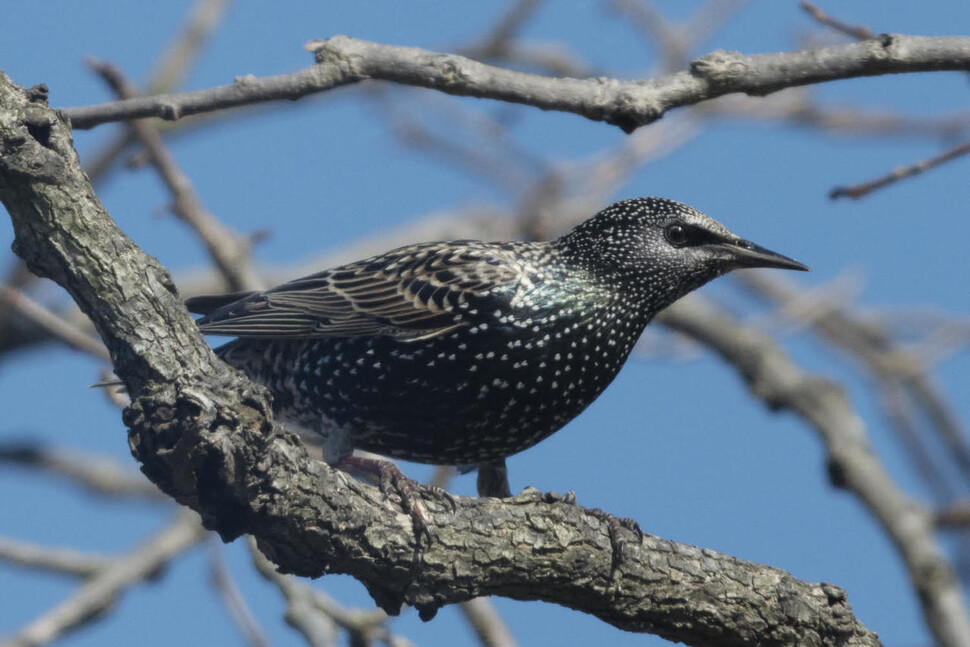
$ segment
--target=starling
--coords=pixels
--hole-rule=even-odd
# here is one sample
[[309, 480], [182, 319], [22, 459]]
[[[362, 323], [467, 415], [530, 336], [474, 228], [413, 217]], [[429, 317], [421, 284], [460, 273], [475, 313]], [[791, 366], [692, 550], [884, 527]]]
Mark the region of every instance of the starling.
[[716, 277], [738, 268], [765, 267], [808, 270], [803, 264], [743, 240], [700, 211], [666, 198], [637, 198], [613, 204], [558, 239], [548, 242], [485, 242], [466, 240], [410, 245], [286, 283], [266, 291], [189, 299], [188, 308], [205, 315], [197, 321], [202, 333], [239, 337], [215, 351], [222, 359], [270, 389], [278, 418], [323, 436], [324, 459], [334, 465], [348, 460], [354, 447], [408, 461], [437, 464], [494, 464], [541, 441], [581, 413], [614, 379], [649, 320], [672, 302]]

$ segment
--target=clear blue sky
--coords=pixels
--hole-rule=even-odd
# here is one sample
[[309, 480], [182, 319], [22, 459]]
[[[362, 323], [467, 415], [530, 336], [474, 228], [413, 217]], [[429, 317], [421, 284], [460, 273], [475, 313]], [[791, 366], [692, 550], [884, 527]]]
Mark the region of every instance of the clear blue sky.
[[[580, 503], [638, 519], [645, 531], [786, 569], [799, 578], [842, 585], [860, 619], [889, 645], [923, 645], [928, 638], [899, 558], [860, 504], [828, 485], [821, 447], [813, 432], [790, 415], [773, 415], [749, 396], [733, 371], [706, 352], [690, 361], [632, 361], [605, 395], [567, 429], [509, 461], [513, 491], [530, 484], [544, 490], [575, 490]], [[811, 275], [794, 277], [807, 286], [820, 286], [849, 271], [862, 277], [859, 304], [865, 308], [914, 309], [970, 316], [967, 287], [970, 189], [967, 158], [854, 203], [826, 199], [830, 187], [865, 180], [941, 151], [944, 144], [927, 138], [880, 139], [823, 134], [793, 127], [721, 121], [685, 146], [637, 174], [611, 199], [656, 194], [689, 202], [753, 240], [813, 266]], [[344, 91], [277, 107], [172, 141], [172, 151], [211, 211], [238, 230], [270, 229], [273, 236], [256, 250], [261, 263], [289, 265], [430, 213], [473, 204], [509, 205], [503, 192], [432, 158], [416, 155], [395, 140], [379, 116]], [[236, 76], [277, 74], [301, 69], [312, 61], [302, 44], [339, 33], [388, 43], [445, 49], [465, 43], [500, 16], [506, 2], [370, 2], [236, 3], [186, 85], [193, 89], [228, 83]], [[191, 3], [49, 2], [10, 0], [4, 3], [0, 67], [19, 84], [48, 83], [51, 103], [60, 107], [106, 101], [110, 95], [83, 63], [84, 55], [114, 61], [135, 79], [144, 79]], [[86, 386], [97, 379], [98, 364], [57, 347], [7, 359], [0, 368], [0, 439], [33, 437], [87, 452], [107, 453], [133, 465], [119, 413]], [[125, 550], [160, 527], [168, 512], [89, 498], [47, 478], [2, 468], [0, 535], [103, 552]], [[233, 644], [238, 636], [223, 608], [208, 591], [203, 550], [180, 558], [158, 583], [134, 589], [110, 618], [62, 641], [66, 645]], [[657, 53], [601, 2], [549, 2], [524, 33], [530, 39], [561, 42], [594, 65], [632, 79], [651, 67]], [[205, 264], [203, 250], [173, 218], [161, 216], [169, 198], [151, 171], [119, 172], [98, 190], [110, 212], [131, 237], [178, 274]], [[852, 80], [817, 88], [818, 96], [830, 103], [880, 108], [916, 116], [966, 109], [967, 75], [948, 73]], [[522, 645], [587, 644], [598, 639], [618, 645], [667, 644], [656, 638], [623, 633], [593, 618], [551, 605], [495, 600]], [[618, 129], [572, 116], [516, 107], [512, 136], [546, 160], [581, 159], [623, 141]], [[845, 381], [881, 458], [911, 496], [926, 498], [870, 393], [851, 365], [803, 336], [791, 336], [788, 344], [799, 364]], [[815, 27], [792, 1], [753, 1], [695, 55], [720, 47], [750, 53], [790, 49]], [[826, 9], [878, 31], [935, 35], [965, 32], [970, 22], [970, 4], [957, 0], [928, 3], [915, 13], [911, 1], [829, 4]], [[72, 582], [0, 566], [1, 637], [70, 594]], [[253, 574], [240, 541], [227, 549], [246, 598], [277, 645], [301, 641], [281, 620], [281, 596]], [[472, 640], [456, 609], [445, 609], [428, 625], [407, 609], [391, 629], [427, 647]], [[964, 420], [970, 420], [970, 362], [966, 351], [940, 365], [940, 383]], [[347, 577], [329, 576], [315, 583], [346, 604], [370, 605], [364, 589]], [[108, 138], [111, 126], [75, 135], [82, 157]], [[739, 291], [723, 280], [704, 289], [722, 304], [739, 298]], [[685, 15], [701, 2], [659, 2], [668, 15]], [[497, 103], [465, 100], [463, 104], [493, 116], [509, 109]], [[13, 235], [8, 219], [2, 218], [0, 241], [6, 250]], [[473, 493], [473, 476], [456, 480], [455, 491]], [[408, 474], [424, 479], [429, 468], [407, 465]]]

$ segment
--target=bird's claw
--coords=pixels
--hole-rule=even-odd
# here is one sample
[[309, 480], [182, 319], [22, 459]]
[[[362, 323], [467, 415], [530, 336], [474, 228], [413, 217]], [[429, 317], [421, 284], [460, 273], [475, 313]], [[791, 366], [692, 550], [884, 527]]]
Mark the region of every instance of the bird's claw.
[[450, 493], [443, 488], [435, 485], [423, 485], [424, 488], [448, 503], [452, 513], [456, 513], [458, 510], [458, 502], [455, 496]]
[[578, 505], [576, 496], [574, 491], [570, 490], [565, 495], [554, 492], [547, 492], [542, 495], [544, 501], [548, 503], [563, 503], [569, 505]]
[[606, 524], [609, 535], [611, 547], [611, 574], [615, 572], [622, 560], [622, 553], [623, 541], [620, 536], [620, 529], [623, 528], [630, 531], [637, 536], [638, 543], [642, 542], [644, 534], [637, 521], [631, 518], [620, 518], [598, 508], [587, 508], [586, 510], [593, 516]]
[[[631, 518], [617, 517], [598, 508], [584, 508], [589, 514], [606, 524], [609, 535], [611, 547], [611, 575], [621, 564], [623, 542], [620, 536], [620, 528], [626, 529], [636, 535], [638, 543], [643, 541], [644, 533], [637, 521]], [[561, 503], [578, 506], [575, 493], [571, 490], [564, 495], [554, 492], [543, 493], [543, 500], [549, 503]]]
[[[378, 487], [386, 502], [392, 491], [396, 492], [401, 500], [401, 505], [405, 512], [410, 516], [416, 539], [419, 545], [423, 536], [431, 543], [432, 535], [425, 514], [414, 493], [414, 489], [424, 487], [406, 476], [391, 461], [355, 456], [350, 456], [339, 462], [338, 466], [356, 475], [363, 474], [370, 474], [377, 477]], [[439, 488], [432, 488], [433, 491], [439, 491], [445, 494], [444, 498], [456, 509], [457, 504], [453, 497]]]

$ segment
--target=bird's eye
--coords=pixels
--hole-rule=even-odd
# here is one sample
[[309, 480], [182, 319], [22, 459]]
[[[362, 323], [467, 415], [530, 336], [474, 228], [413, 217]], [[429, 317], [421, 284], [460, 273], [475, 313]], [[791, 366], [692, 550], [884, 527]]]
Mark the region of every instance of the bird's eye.
[[683, 225], [679, 224], [669, 224], [664, 230], [665, 237], [670, 244], [676, 247], [682, 246], [686, 244], [688, 239], [687, 231]]

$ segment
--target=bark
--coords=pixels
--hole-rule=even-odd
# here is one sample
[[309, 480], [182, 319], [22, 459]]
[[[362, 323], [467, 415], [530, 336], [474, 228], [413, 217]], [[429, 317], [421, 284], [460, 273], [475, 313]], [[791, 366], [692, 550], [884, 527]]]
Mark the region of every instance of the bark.
[[124, 415], [133, 454], [151, 480], [179, 502], [199, 512], [205, 525], [229, 541], [244, 533], [254, 535], [261, 550], [285, 572], [314, 577], [330, 572], [347, 573], [362, 581], [381, 608], [396, 614], [402, 604], [414, 605], [426, 620], [442, 606], [486, 595], [553, 602], [594, 615], [622, 629], [649, 632], [694, 645], [878, 645], [878, 638], [854, 618], [843, 591], [834, 585], [803, 582], [785, 572], [702, 549], [621, 530], [616, 566], [605, 516], [529, 489], [510, 499], [458, 498], [454, 506], [438, 492], [421, 489], [417, 492], [433, 537], [419, 542], [397, 499], [384, 500], [377, 490], [311, 459], [295, 435], [273, 424], [268, 393], [216, 359], [193, 324], [166, 269], [144, 253], [115, 225], [94, 193], [79, 164], [67, 123], [46, 105], [46, 88], [21, 89], [0, 73], [0, 196], [15, 226], [14, 248], [34, 272], [61, 283], [93, 322], [133, 400]]

